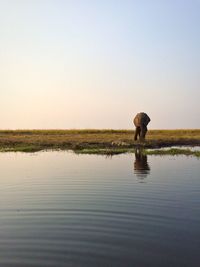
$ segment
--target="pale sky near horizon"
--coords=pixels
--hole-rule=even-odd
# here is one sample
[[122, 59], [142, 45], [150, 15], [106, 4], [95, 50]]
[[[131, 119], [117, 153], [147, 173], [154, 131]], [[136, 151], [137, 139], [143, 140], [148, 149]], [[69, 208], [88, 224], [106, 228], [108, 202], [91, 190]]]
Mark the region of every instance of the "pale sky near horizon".
[[132, 118], [137, 112], [144, 111], [152, 118], [148, 129], [195, 128], [200, 128], [200, 0], [76, 0], [0, 0], [0, 129], [89, 128], [103, 128], [126, 129], [133, 128]]

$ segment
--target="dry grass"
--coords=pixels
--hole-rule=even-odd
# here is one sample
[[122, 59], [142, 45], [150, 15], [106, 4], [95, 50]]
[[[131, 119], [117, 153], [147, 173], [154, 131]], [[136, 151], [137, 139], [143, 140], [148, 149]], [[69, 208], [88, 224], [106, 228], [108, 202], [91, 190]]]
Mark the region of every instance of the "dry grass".
[[128, 130], [90, 130], [86, 129], [84, 130], [14, 130], [16, 131], [8, 130], [0, 130], [0, 147], [1, 151], [37, 151], [45, 149], [70, 149], [74, 150], [91, 149], [95, 150], [102, 149], [117, 149], [128, 150], [135, 147], [141, 146], [145, 148], [154, 148], [178, 145], [200, 145], [200, 129], [192, 130], [149, 130], [145, 142], [141, 143], [139, 141], [135, 142], [133, 141], [134, 131]]

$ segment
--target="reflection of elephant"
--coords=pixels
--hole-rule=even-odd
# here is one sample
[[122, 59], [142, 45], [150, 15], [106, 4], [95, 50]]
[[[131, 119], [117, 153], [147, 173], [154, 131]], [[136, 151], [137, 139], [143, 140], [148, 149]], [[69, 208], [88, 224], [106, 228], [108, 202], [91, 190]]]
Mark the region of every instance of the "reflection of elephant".
[[143, 154], [141, 149], [136, 149], [135, 151], [135, 155], [134, 170], [136, 175], [141, 178], [145, 178], [150, 172], [150, 167], [147, 161], [147, 155]]
[[140, 141], [144, 140], [147, 132], [147, 126], [150, 121], [150, 119], [146, 113], [140, 112], [142, 113], [138, 113], [135, 117], [133, 121], [136, 128], [134, 138], [134, 140], [137, 140], [138, 135], [140, 140]]

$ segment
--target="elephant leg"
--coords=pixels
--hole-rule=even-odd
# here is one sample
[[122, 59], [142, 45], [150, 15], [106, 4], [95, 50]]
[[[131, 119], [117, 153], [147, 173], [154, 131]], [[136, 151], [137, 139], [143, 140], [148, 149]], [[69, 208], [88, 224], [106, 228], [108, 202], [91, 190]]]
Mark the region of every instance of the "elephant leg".
[[140, 127], [136, 127], [134, 138], [135, 142], [136, 141], [138, 136], [140, 137], [140, 133], [141, 131]]
[[141, 127], [138, 127], [138, 135], [140, 139], [141, 133]]
[[134, 135], [134, 139], [136, 142], [138, 133], [137, 128], [139, 127], [136, 127]]
[[141, 129], [140, 141], [143, 141], [145, 138], [147, 132], [147, 128], [144, 124], [143, 126], [142, 124]]

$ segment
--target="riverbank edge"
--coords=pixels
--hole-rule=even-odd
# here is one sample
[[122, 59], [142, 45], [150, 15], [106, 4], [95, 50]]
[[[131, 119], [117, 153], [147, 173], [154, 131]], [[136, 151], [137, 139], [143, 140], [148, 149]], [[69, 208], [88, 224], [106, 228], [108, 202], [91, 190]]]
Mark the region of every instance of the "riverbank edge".
[[[88, 146], [85, 144], [80, 144], [76, 146], [55, 146], [57, 145], [50, 146], [38, 144], [18, 144], [10, 146], [11, 145], [0, 146], [0, 152], [16, 152], [33, 153], [41, 151], [72, 151], [77, 154], [84, 154], [107, 155], [114, 155], [128, 153], [135, 153], [136, 150], [140, 150], [142, 154], [151, 155], [161, 155], [159, 156], [170, 155], [174, 156], [177, 155], [182, 155], [200, 157], [200, 151], [194, 151], [189, 148], [195, 146], [200, 146], [199, 142], [194, 142], [194, 139], [192, 143], [186, 142], [181, 142], [180, 146], [180, 141], [176, 142], [168, 143], [170, 142], [155, 144], [151, 143], [139, 143], [131, 145], [123, 145], [117, 144], [106, 146], [102, 146], [102, 143], [99, 147], [97, 144], [92, 146], [90, 143]], [[175, 145], [178, 148], [174, 148]], [[186, 149], [185, 146], [189, 146]], [[184, 148], [180, 147], [184, 146]]]
[[[133, 140], [134, 134], [134, 130], [117, 130], [107, 129], [101, 130], [97, 129], [59, 130], [53, 129], [55, 130], [0, 130], [0, 152], [29, 152], [31, 153], [40, 151], [55, 150], [71, 150], [78, 154], [96, 154], [111, 155], [125, 153], [133, 153], [137, 149], [141, 149], [145, 154], [164, 155], [168, 154], [173, 155], [183, 154], [199, 156], [198, 151], [193, 151], [188, 147], [198, 146], [200, 147], [200, 129], [190, 129], [168, 130], [149, 130], [145, 141], [143, 142]], [[181, 148], [181, 146], [187, 147], [189, 149]], [[175, 149], [172, 147], [179, 147]]]

